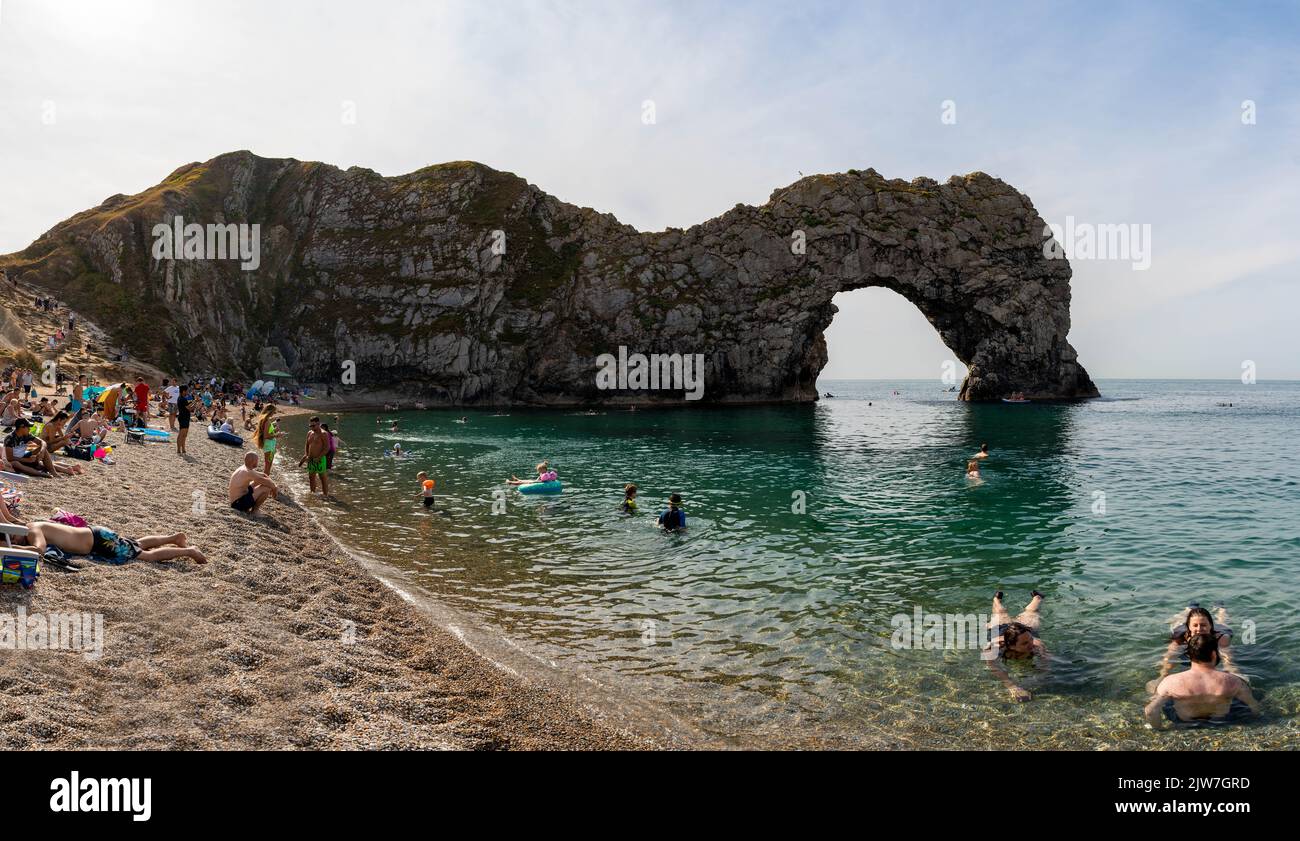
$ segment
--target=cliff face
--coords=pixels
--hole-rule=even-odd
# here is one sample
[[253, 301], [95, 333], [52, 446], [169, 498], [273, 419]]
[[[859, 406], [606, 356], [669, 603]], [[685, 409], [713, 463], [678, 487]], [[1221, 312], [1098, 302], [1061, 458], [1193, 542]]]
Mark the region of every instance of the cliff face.
[[[398, 177], [239, 152], [180, 168], [156, 187], [133, 197], [117, 196], [60, 224], [3, 264], [90, 315], [135, 354], [172, 370], [254, 372], [263, 347], [277, 347], [300, 380], [337, 382], [353, 363], [358, 388], [404, 386], [448, 403], [559, 404], [593, 401], [682, 400], [682, 393], [598, 390], [596, 357], [620, 352], [702, 354], [705, 402], [816, 400], [815, 378], [827, 360], [823, 334], [836, 310], [830, 299], [838, 292], [872, 285], [893, 288], [917, 306], [969, 370], [962, 399], [996, 399], [1016, 389], [1040, 398], [1089, 397], [1098, 393], [1069, 344], [1070, 265], [1043, 257], [1043, 223], [1025, 195], [980, 172], [946, 182], [885, 180], [874, 172], [811, 176], [775, 192], [763, 207], [742, 206], [690, 229], [641, 234], [606, 214], [560, 202], [516, 176], [466, 161], [439, 165]], [[200, 225], [247, 223], [261, 226], [257, 267], [245, 272], [237, 259], [155, 259], [157, 224], [172, 225], [176, 216]]]

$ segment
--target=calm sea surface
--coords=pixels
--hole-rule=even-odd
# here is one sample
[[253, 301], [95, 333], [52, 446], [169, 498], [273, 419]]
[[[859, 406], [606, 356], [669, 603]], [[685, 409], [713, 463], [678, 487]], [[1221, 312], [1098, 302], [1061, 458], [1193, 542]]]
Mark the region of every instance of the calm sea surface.
[[[598, 413], [428, 411], [340, 418], [344, 448], [336, 463], [337, 502], [310, 505], [339, 539], [407, 573], [427, 594], [523, 651], [687, 724], [707, 742], [742, 746], [1107, 747], [1300, 746], [1300, 455], [1290, 449], [1300, 428], [1300, 382], [1114, 381], [1099, 382], [1104, 398], [1071, 405], [964, 405], [934, 381], [821, 381], [819, 390], [837, 395], [814, 406]], [[1139, 716], [1173, 616], [1190, 601], [1224, 604], [1238, 634], [1237, 661], [1263, 699], [1265, 714], [1257, 724], [1209, 730], [1151, 733]], [[1042, 638], [1058, 659], [1051, 671], [1012, 670], [1036, 699], [1016, 705], [971, 649], [899, 649], [893, 642], [897, 615], [988, 613], [991, 594], [1001, 587], [1014, 614], [1035, 586], [1047, 594]], [[566, 486], [560, 497], [523, 496], [501, 484], [511, 473], [524, 477], [542, 457], [550, 460]], [[671, 491], [684, 495], [689, 531], [664, 535], [653, 521]], [[963, 466], [982, 441], [992, 446], [982, 484], [967, 482]], [[428, 512], [415, 500], [420, 469], [437, 481], [437, 506]], [[618, 515], [622, 484], [641, 486], [641, 516]], [[399, 461], [383, 456], [396, 440], [415, 455]], [[294, 418], [288, 451], [298, 452], [304, 422]]]

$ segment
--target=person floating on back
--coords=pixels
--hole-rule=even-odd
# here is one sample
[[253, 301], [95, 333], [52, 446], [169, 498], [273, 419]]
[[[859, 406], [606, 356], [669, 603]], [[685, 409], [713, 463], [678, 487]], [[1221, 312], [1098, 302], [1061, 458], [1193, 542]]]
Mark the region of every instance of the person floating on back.
[[636, 498], [638, 490], [636, 484], [628, 483], [625, 487], [625, 496], [619, 507], [622, 512], [630, 515], [637, 513], [637, 503]]
[[1259, 705], [1246, 682], [1239, 676], [1216, 668], [1220, 660], [1219, 639], [1212, 633], [1201, 633], [1188, 637], [1186, 645], [1190, 668], [1186, 671], [1163, 678], [1157, 686], [1154, 696], [1145, 708], [1144, 714], [1151, 727], [1160, 727], [1162, 714], [1176, 725], [1191, 725], [1228, 722], [1248, 714], [1258, 714]]
[[682, 501], [680, 493], [672, 493], [669, 499], [669, 508], [659, 515], [658, 524], [666, 531], [677, 531], [686, 529], [686, 517], [681, 507]]

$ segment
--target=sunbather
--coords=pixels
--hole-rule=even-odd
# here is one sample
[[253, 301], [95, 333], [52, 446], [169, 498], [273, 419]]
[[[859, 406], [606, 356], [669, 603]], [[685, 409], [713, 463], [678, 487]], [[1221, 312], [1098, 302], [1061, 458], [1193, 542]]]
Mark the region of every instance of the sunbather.
[[76, 527], [48, 521], [35, 521], [26, 524], [28, 536], [19, 539], [42, 555], [49, 545], [73, 555], [89, 555], [112, 564], [122, 564], [134, 560], [167, 562], [180, 558], [189, 558], [198, 563], [206, 563], [207, 559], [199, 549], [187, 545], [187, 537], [184, 532], [163, 536], [148, 536], [137, 539], [123, 537], [104, 527]]

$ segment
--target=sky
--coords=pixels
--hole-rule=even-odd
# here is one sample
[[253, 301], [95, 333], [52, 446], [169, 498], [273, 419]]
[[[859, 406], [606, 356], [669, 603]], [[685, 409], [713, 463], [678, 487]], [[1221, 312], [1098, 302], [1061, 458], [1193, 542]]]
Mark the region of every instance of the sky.
[[[1253, 360], [1259, 379], [1300, 379], [1300, 48], [1300, 3], [805, 2], [395, 2], [0, 0], [0, 254], [22, 249], [50, 227], [114, 194], [143, 191], [183, 164], [238, 149], [399, 174], [438, 162], [469, 159], [518, 174], [560, 199], [610, 213], [641, 230], [691, 226], [742, 203], [759, 204], [803, 174], [873, 168], [891, 179], [988, 172], [1026, 193], [1049, 224], [1137, 225], [1150, 260], [1073, 258], [1072, 342], [1093, 377], [1235, 378]], [[918, 311], [896, 294], [876, 287], [836, 296], [840, 311], [828, 332], [828, 378], [935, 377], [952, 355]]]

